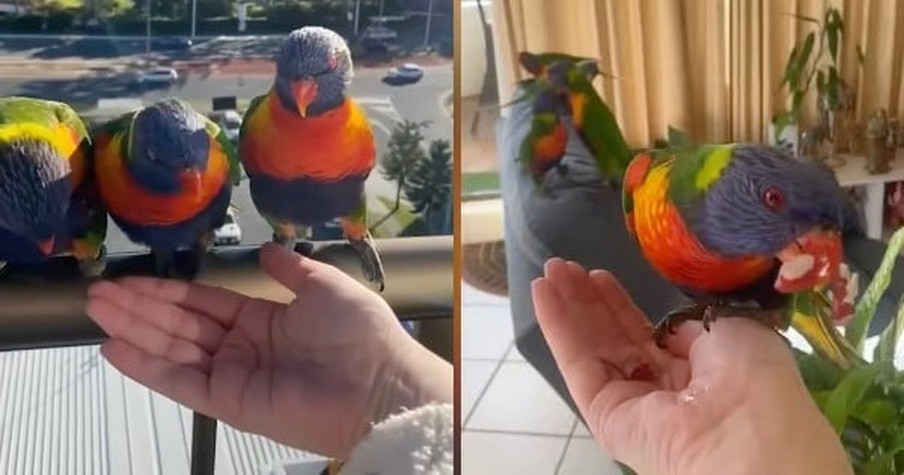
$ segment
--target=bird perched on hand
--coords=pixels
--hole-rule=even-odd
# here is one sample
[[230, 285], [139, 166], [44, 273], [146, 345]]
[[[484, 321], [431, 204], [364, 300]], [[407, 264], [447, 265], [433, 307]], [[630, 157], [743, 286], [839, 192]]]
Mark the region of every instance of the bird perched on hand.
[[310, 26], [293, 31], [283, 42], [276, 58], [276, 75], [273, 86], [267, 94], [254, 98], [246, 113], [240, 132], [240, 156], [249, 179], [252, 199], [257, 209], [274, 228], [274, 240], [294, 249], [299, 238], [307, 238], [311, 227], [339, 217], [346, 238], [361, 257], [366, 278], [383, 289], [384, 275], [382, 264], [367, 226], [364, 184], [375, 164], [376, 156], [374, 137], [365, 111], [345, 93], [354, 71], [348, 45], [341, 36], [328, 29]]
[[103, 273], [106, 253], [104, 243], [107, 221], [106, 212], [97, 195], [91, 167], [90, 141], [84, 124], [73, 109], [64, 103], [24, 97], [0, 97], [0, 268], [7, 262], [17, 264], [39, 263], [48, 257], [61, 254], [70, 254], [77, 260], [83, 275], [94, 277]]
[[[657, 325], [654, 334], [660, 345], [673, 325], [685, 319], [702, 319], [706, 327], [718, 316], [744, 316], [765, 322], [783, 330], [791, 323], [791, 295], [828, 289], [832, 299], [813, 299], [828, 309], [836, 325], [853, 316], [858, 276], [851, 273], [844, 261], [843, 235], [863, 235], [855, 209], [847, 200], [832, 171], [819, 162], [798, 160], [775, 146], [733, 144], [729, 145], [700, 145], [642, 153], [632, 161], [624, 177], [623, 202], [627, 229], [635, 235], [646, 259], [663, 276], [695, 301], [693, 306], [672, 312]], [[844, 355], [835, 354], [833, 359], [856, 356], [850, 348], [844, 348], [843, 339], [832, 338]], [[830, 324], [823, 331], [835, 331]]]
[[154, 255], [157, 275], [170, 278], [176, 274], [174, 255], [180, 249], [191, 248], [193, 257], [188, 274], [193, 275], [198, 271], [203, 256], [207, 251], [212, 231], [223, 225], [231, 197], [232, 187], [241, 180], [237, 154], [225, 134], [218, 126], [180, 99], [169, 97], [105, 123], [95, 135], [95, 158], [100, 194], [112, 217], [131, 241], [148, 246]]

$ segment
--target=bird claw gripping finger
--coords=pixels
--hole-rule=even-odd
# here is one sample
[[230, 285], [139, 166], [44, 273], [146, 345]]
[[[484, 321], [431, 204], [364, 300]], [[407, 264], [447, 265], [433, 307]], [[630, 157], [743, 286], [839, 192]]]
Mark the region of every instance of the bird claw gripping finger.
[[79, 269], [84, 277], [88, 278], [100, 278], [105, 270], [106, 264], [107, 250], [105, 245], [101, 244], [99, 248], [96, 256], [78, 260]]
[[[705, 307], [698, 305], [691, 305], [671, 311], [656, 324], [653, 329], [653, 338], [658, 347], [665, 348], [666, 344], [666, 340], [669, 335], [675, 333], [675, 328], [685, 321], [692, 320], [704, 320], [706, 311]], [[708, 327], [708, 321], [704, 324]]]
[[384, 276], [384, 271], [380, 256], [376, 249], [372, 239], [368, 234], [364, 239], [358, 240], [351, 240], [350, 243], [360, 256], [364, 273], [368, 281], [377, 284], [381, 293], [385, 289]]

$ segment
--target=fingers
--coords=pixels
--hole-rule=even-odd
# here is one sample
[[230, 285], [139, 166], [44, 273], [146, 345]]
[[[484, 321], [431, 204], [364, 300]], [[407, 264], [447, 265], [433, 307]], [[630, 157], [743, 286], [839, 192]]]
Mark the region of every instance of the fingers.
[[621, 325], [632, 341], [643, 346], [653, 342], [650, 323], [634, 303], [625, 289], [610, 272], [599, 270], [594, 270], [589, 273], [590, 280], [609, 308], [615, 318]]
[[[115, 332], [131, 332], [145, 329], [149, 324], [174, 337], [195, 343], [208, 352], [215, 351], [225, 332], [224, 328], [214, 319], [159, 298], [154, 294], [147, 294], [136, 291], [149, 283], [142, 282], [130, 285], [123, 285], [112, 282], [99, 282], [89, 289], [89, 309], [94, 305], [104, 302], [112, 306], [108, 311], [95, 315], [101, 318], [97, 322], [111, 335]], [[137, 328], [129, 328], [134, 324]]]
[[[179, 281], [142, 277], [126, 277], [116, 282], [122, 286], [144, 295], [152, 296], [156, 299], [171, 303], [209, 316], [217, 320], [221, 324], [227, 327], [231, 325], [241, 306], [247, 297], [232, 291], [216, 287]], [[105, 282], [102, 282], [94, 285], [100, 285]]]
[[175, 336], [164, 331], [146, 320], [120, 308], [107, 300], [95, 299], [90, 301], [87, 307], [87, 314], [112, 338], [119, 339], [140, 350], [156, 357], [166, 359], [175, 364], [192, 366], [202, 371], [207, 371], [210, 366], [210, 355], [196, 343]]
[[121, 339], [112, 339], [101, 345], [101, 352], [108, 361], [123, 374], [139, 383], [176, 401], [192, 409], [214, 417], [219, 416], [210, 412], [211, 406], [207, 374], [191, 366], [177, 364], [169, 360], [146, 352]]
[[287, 250], [283, 246], [273, 243], [267, 243], [260, 248], [260, 264], [268, 274], [282, 285], [297, 294], [301, 292], [312, 273], [319, 267], [325, 265], [311, 259], [307, 259], [295, 252]]
[[666, 342], [668, 351], [674, 355], [684, 359], [689, 358], [690, 352], [694, 342], [703, 334], [704, 330], [702, 322], [696, 321], [684, 321], [675, 329], [675, 333], [669, 336]]

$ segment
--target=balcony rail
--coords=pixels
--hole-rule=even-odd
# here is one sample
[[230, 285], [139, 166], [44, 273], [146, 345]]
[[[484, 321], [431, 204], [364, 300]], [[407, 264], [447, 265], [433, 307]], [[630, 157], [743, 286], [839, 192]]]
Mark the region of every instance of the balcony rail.
[[[67, 258], [60, 258], [39, 267], [20, 267], [0, 271], [0, 351], [97, 344], [105, 340], [107, 335], [84, 314], [88, 282], [81, 277], [74, 262]], [[454, 313], [453, 236], [428, 236], [377, 240], [376, 246], [382, 257], [386, 276], [386, 287], [382, 295], [402, 320], [449, 319]], [[258, 264], [258, 246], [238, 246], [231, 248], [217, 248], [206, 260], [196, 282], [224, 287], [250, 296], [288, 303], [295, 295], [267, 276]], [[315, 245], [313, 258], [336, 266], [361, 282], [365, 282], [357, 253], [343, 242], [322, 242]], [[152, 275], [153, 263], [149, 253], [114, 253], [108, 259], [106, 277], [113, 278], [129, 275]]]

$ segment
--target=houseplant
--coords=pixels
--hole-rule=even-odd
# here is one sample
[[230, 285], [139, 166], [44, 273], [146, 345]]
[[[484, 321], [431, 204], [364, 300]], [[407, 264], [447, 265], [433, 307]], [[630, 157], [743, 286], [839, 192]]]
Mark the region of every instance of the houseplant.
[[[793, 47], [786, 62], [780, 87], [788, 89], [790, 108], [773, 116], [770, 131], [770, 142], [780, 145], [788, 141], [792, 153], [799, 154], [801, 146], [807, 145], [806, 155], [819, 155], [830, 159], [830, 165], [840, 165], [831, 161], [834, 156], [833, 151], [820, 150], [834, 138], [834, 114], [851, 103], [853, 92], [841, 78], [838, 65], [839, 52], [844, 30], [844, 22], [838, 8], [830, 7], [825, 10], [822, 20], [795, 14], [795, 19], [816, 25], [816, 30], [809, 33]], [[807, 95], [815, 81], [819, 122], [804, 132], [800, 130], [801, 111]], [[858, 58], [862, 63], [863, 51], [857, 46]], [[801, 135], [806, 143], [802, 144]]]

